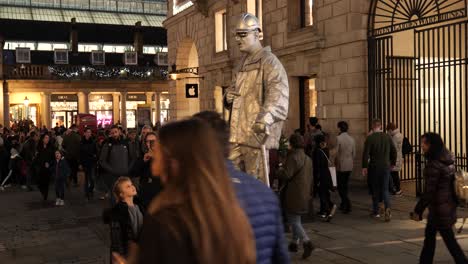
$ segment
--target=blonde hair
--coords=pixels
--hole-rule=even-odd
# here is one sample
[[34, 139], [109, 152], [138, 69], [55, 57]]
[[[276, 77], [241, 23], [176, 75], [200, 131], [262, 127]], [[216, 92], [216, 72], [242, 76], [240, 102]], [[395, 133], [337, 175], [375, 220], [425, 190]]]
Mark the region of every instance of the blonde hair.
[[120, 187], [122, 183], [129, 181], [131, 182], [131, 179], [128, 177], [120, 176], [115, 182], [113, 187], [112, 192], [114, 196], [117, 201], [121, 201], [122, 200], [120, 196], [121, 192], [121, 188]]

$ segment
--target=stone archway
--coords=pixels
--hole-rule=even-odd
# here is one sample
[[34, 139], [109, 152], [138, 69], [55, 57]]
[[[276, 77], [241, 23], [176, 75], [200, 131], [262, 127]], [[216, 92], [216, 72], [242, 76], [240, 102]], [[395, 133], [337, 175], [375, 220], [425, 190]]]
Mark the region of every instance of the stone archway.
[[[173, 110], [172, 116], [178, 119], [180, 119], [191, 116], [200, 111], [200, 99], [203, 88], [202, 90], [200, 79], [196, 75], [189, 73], [179, 73], [175, 82], [175, 96], [173, 93], [172, 102], [175, 98], [175, 103], [171, 102], [171, 105], [175, 105], [175, 109], [171, 109]], [[186, 38], [181, 40], [176, 50], [176, 58], [175, 63], [177, 70], [189, 68], [195, 68], [199, 67], [199, 57], [197, 47], [194, 41], [190, 38]], [[186, 85], [198, 85], [198, 94], [197, 98], [187, 98], [186, 91]]]

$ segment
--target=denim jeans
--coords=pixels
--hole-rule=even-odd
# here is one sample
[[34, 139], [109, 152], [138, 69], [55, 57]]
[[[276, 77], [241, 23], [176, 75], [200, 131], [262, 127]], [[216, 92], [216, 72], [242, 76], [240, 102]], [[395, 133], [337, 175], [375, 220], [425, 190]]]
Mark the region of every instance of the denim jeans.
[[292, 226], [292, 231], [293, 241], [296, 242], [299, 240], [303, 242], [305, 242], [310, 241], [310, 240], [305, 231], [303, 228], [301, 221], [301, 215], [293, 214], [287, 214], [288, 219], [288, 223]]
[[376, 214], [379, 212], [379, 203], [383, 201], [386, 208], [391, 208], [390, 199], [389, 189], [390, 177], [390, 168], [369, 168], [369, 175], [370, 183], [372, 191], [373, 213]]

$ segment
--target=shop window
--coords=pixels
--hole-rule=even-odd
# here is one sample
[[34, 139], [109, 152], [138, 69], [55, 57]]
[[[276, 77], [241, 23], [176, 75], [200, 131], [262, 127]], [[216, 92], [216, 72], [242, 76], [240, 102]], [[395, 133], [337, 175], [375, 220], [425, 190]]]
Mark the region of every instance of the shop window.
[[289, 31], [293, 31], [313, 25], [313, 8], [314, 0], [289, 0], [288, 7], [288, 25]]
[[262, 0], [247, 0], [247, 12], [256, 16], [258, 19], [260, 23], [261, 26], [262, 24]]
[[215, 22], [216, 42], [216, 52], [220, 52], [228, 50], [227, 49], [227, 21], [226, 10], [222, 10], [215, 13]]

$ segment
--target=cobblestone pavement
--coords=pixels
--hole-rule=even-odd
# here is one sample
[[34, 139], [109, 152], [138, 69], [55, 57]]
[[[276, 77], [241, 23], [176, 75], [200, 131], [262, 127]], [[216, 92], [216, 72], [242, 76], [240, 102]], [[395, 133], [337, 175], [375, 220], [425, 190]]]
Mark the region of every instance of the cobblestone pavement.
[[[108, 230], [101, 220], [101, 213], [107, 202], [98, 200], [85, 203], [81, 189], [72, 188], [66, 192], [66, 206], [57, 208], [50, 203], [43, 206], [39, 192], [26, 192], [20, 189], [10, 188], [0, 194], [0, 263], [58, 264], [79, 263], [88, 264], [109, 263], [108, 240]], [[417, 263], [423, 240], [424, 224], [408, 220], [408, 213], [413, 207], [416, 200], [411, 196], [393, 197], [393, 220], [389, 223], [369, 218], [370, 199], [362, 186], [354, 184], [351, 193], [353, 204], [353, 212], [349, 215], [337, 214], [331, 223], [306, 221], [305, 227], [317, 248], [307, 261], [300, 260], [300, 253], [293, 255], [293, 263], [331, 264], [378, 263], [406, 264]], [[453, 263], [443, 242], [439, 240], [436, 253], [436, 263]], [[468, 228], [457, 237], [463, 249], [468, 250]], [[339, 198], [334, 194], [334, 201], [339, 202]], [[462, 209], [459, 216], [464, 215]]]

